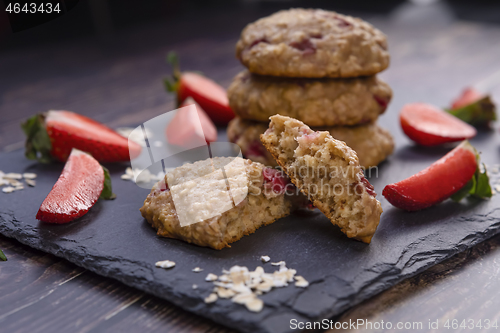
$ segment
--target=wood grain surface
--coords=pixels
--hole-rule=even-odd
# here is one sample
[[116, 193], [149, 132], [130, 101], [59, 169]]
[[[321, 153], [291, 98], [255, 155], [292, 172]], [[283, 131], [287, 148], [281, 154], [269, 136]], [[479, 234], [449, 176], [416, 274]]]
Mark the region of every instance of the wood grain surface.
[[[230, 23], [226, 20], [228, 13], [196, 18], [205, 29], [195, 29], [185, 20], [157, 24], [115, 35], [112, 40], [82, 40], [42, 47], [18, 49], [0, 54], [0, 147], [7, 151], [22, 147], [23, 135], [19, 128], [20, 121], [31, 114], [51, 109], [67, 109], [82, 113], [114, 127], [138, 124], [173, 108], [173, 99], [163, 90], [162, 79], [170, 70], [163, 60], [170, 49], [179, 52], [183, 69], [200, 70], [226, 87], [242, 67], [234, 57], [234, 46], [243, 25], [269, 13], [253, 9], [240, 13], [231, 13]], [[188, 313], [162, 300], [127, 287], [113, 280], [96, 275], [56, 257], [36, 251], [0, 235], [0, 247], [9, 259], [0, 263], [0, 332], [229, 332], [229, 330], [206, 319]], [[500, 100], [500, 85], [496, 84], [495, 73], [500, 70], [500, 26], [458, 21], [444, 3], [416, 7], [409, 3], [396, 8], [389, 16], [364, 16], [388, 35], [391, 55], [391, 68], [380, 75], [394, 88], [394, 99], [385, 117], [395, 117], [404, 102], [424, 101], [444, 106], [467, 85], [477, 84], [491, 91], [496, 99]], [[423, 331], [433, 331], [426, 326], [429, 321], [452, 319], [500, 319], [500, 235], [450, 259], [415, 277], [401, 283], [346, 312], [338, 321], [362, 319], [397, 322], [423, 322]], [[390, 131], [400, 131], [396, 120], [389, 124]], [[182, 36], [176, 36], [171, 31], [183, 31]]]

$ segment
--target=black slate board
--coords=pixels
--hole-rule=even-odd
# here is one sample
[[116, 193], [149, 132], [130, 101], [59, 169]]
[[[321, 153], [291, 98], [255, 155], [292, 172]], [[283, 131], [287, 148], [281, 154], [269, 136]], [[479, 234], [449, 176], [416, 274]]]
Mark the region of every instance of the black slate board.
[[[228, 326], [247, 332], [285, 332], [290, 330], [290, 320], [309, 321], [332, 317], [404, 279], [500, 232], [500, 196], [496, 195], [489, 201], [468, 200], [458, 203], [447, 201], [440, 205], [421, 212], [407, 213], [394, 208], [379, 195], [384, 211], [380, 225], [370, 245], [348, 239], [319, 212], [296, 214], [276, 222], [233, 244], [232, 248], [219, 251], [195, 246], [179, 241], [157, 237], [138, 211], [149, 191], [137, 187], [134, 183], [120, 180], [126, 165], [110, 165], [114, 190], [118, 197], [113, 201], [100, 201], [80, 220], [64, 225], [51, 225], [40, 223], [34, 218], [39, 206], [59, 176], [63, 164], [41, 165], [25, 159], [21, 150], [0, 155], [0, 170], [7, 172], [34, 172], [38, 174], [37, 186], [9, 194], [0, 193], [0, 233], [33, 247], [64, 258], [80, 266], [168, 300], [186, 309]], [[261, 313], [250, 313], [242, 306], [223, 299], [207, 306], [202, 300], [211, 292], [212, 284], [203, 280], [209, 271], [216, 274], [237, 264], [253, 269], [262, 264], [267, 272], [276, 268], [260, 262], [260, 255], [270, 255], [273, 261], [285, 260], [288, 267], [295, 269], [311, 283], [307, 290], [293, 286], [276, 289], [262, 296], [266, 306]], [[384, 185], [404, 178], [424, 168], [449, 151], [450, 146], [430, 149], [412, 146], [398, 131], [396, 138], [399, 144], [394, 155], [379, 167], [378, 177], [373, 173], [370, 180], [379, 194], [383, 190]], [[499, 149], [500, 138], [496, 130], [478, 135], [472, 142], [483, 154], [483, 160], [489, 165], [500, 164]], [[165, 259], [174, 260], [178, 266], [170, 270], [155, 268], [154, 262]], [[205, 270], [201, 273], [192, 273], [192, 269], [198, 266]], [[191, 289], [193, 284], [200, 286], [195, 290]]]

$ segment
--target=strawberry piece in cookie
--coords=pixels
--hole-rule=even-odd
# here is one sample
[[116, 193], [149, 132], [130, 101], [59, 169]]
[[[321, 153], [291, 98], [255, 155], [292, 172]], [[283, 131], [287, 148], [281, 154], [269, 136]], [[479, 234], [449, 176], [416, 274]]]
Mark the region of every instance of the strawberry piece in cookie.
[[343, 142], [335, 139], [326, 131], [313, 131], [303, 123], [295, 119], [279, 115], [271, 116], [270, 128], [260, 137], [264, 145], [291, 180], [313, 203], [320, 210], [349, 237], [369, 243], [379, 223], [382, 210], [380, 202], [376, 199], [374, 190], [370, 183], [365, 178], [356, 153]]

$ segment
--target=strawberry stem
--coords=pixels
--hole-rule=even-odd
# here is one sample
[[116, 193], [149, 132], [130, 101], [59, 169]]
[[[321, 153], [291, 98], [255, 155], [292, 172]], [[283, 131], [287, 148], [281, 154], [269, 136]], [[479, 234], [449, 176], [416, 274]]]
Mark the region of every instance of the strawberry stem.
[[485, 96], [479, 100], [463, 107], [456, 109], [446, 109], [446, 111], [458, 118], [472, 125], [483, 125], [488, 123], [497, 119], [496, 112], [496, 108], [490, 97], [491, 96]]
[[7, 261], [7, 258], [1, 249], [0, 250], [0, 260], [3, 261]]
[[50, 153], [52, 146], [45, 125], [45, 114], [37, 114], [20, 125], [27, 137], [25, 144], [25, 155], [28, 159], [37, 160], [43, 163], [49, 163], [52, 161], [52, 157]]
[[112, 200], [116, 198], [116, 194], [113, 193], [112, 188], [112, 184], [110, 175], [109, 170], [105, 167], [101, 165], [103, 169], [105, 178], [104, 182], [104, 186], [100, 196], [100, 199], [108, 200]]
[[164, 85], [167, 91], [176, 93], [178, 91], [181, 74], [179, 62], [177, 54], [172, 51], [168, 53], [166, 58], [166, 62], [172, 66], [172, 75], [164, 79]]

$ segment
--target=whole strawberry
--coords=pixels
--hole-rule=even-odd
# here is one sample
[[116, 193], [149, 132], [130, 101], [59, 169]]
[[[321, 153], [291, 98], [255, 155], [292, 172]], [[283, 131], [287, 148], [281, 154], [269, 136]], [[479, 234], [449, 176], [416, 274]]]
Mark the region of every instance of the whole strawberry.
[[52, 110], [45, 113], [35, 115], [22, 124], [22, 128], [27, 136], [25, 147], [26, 149], [26, 157], [30, 159], [37, 159], [42, 162], [46, 163], [54, 159], [65, 162], [67, 160], [73, 147], [89, 153], [100, 162], [125, 162], [138, 156], [142, 149], [140, 145], [122, 136], [113, 130], [102, 124], [89, 118], [70, 111], [54, 111]]

